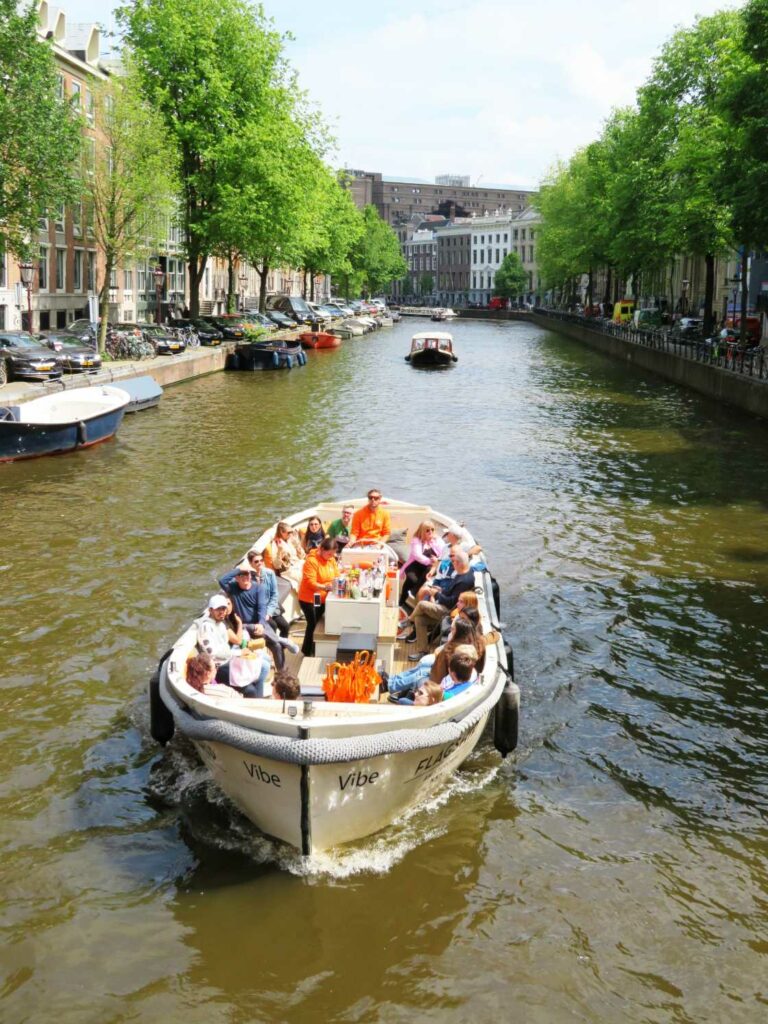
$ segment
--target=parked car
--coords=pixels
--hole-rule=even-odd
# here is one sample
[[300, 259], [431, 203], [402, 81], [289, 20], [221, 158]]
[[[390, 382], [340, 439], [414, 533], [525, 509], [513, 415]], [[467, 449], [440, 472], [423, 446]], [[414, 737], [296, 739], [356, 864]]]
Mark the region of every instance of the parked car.
[[169, 332], [166, 326], [144, 322], [138, 324], [144, 336], [153, 346], [157, 355], [170, 355], [182, 353], [186, 350], [186, 342]]
[[46, 380], [61, 378], [63, 371], [53, 352], [34, 338], [31, 334], [25, 331], [0, 331], [0, 386], [12, 379]]
[[290, 317], [280, 311], [266, 309], [265, 314], [270, 321], [279, 329], [294, 329], [296, 326], [296, 322]]
[[633, 318], [633, 323], [635, 327], [641, 330], [647, 330], [657, 328], [662, 326], [662, 315], [661, 310], [654, 308], [642, 308], [634, 311]]
[[102, 360], [100, 355], [89, 342], [84, 342], [74, 335], [61, 331], [53, 331], [38, 335], [40, 342], [48, 348], [55, 352], [57, 361], [62, 368], [69, 372], [94, 372], [100, 369], [102, 365]]
[[262, 313], [257, 310], [248, 310], [243, 314], [243, 318], [256, 325], [271, 331], [276, 329], [276, 325], [267, 315]]
[[98, 336], [99, 322], [93, 322], [87, 319], [82, 318], [74, 321], [63, 329], [67, 333], [79, 338], [82, 341], [91, 344], [94, 348], [98, 347]]
[[299, 296], [282, 296], [274, 295], [267, 298], [266, 306], [268, 310], [276, 310], [284, 313], [291, 318], [297, 323], [312, 324], [316, 319], [305, 300]]
[[670, 338], [684, 344], [701, 341], [703, 330], [703, 320], [691, 317], [682, 317], [674, 324], [670, 333]]
[[343, 317], [354, 316], [356, 311], [353, 305], [348, 305], [332, 300], [325, 304], [326, 308], [335, 311], [336, 316]]
[[321, 324], [327, 323], [334, 319], [334, 314], [329, 311], [324, 310], [322, 306], [312, 302], [308, 302], [307, 304], [314, 320]]
[[221, 344], [222, 340], [222, 333], [218, 328], [208, 321], [201, 318], [188, 318], [184, 319], [176, 319], [170, 322], [170, 327], [189, 328], [197, 334], [200, 344], [204, 346], [217, 346]]
[[239, 318], [223, 315], [219, 316], [208, 316], [201, 318], [218, 330], [225, 340], [242, 340], [245, 335], [245, 331], [242, 323]]
[[325, 317], [331, 320], [339, 318], [339, 314], [338, 310], [333, 307], [326, 304], [321, 304], [319, 307]]
[[[761, 340], [762, 328], [761, 320], [760, 316], [747, 314], [746, 319], [746, 336], [748, 344], [752, 347], [759, 345]], [[740, 334], [741, 317], [741, 313], [729, 314], [724, 324], [727, 327], [732, 328], [735, 334]]]

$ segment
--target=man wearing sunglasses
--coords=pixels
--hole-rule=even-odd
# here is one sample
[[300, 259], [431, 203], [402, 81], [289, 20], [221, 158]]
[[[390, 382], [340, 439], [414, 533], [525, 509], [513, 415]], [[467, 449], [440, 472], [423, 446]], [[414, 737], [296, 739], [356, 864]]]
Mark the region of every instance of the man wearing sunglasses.
[[350, 543], [359, 545], [376, 544], [383, 544], [388, 541], [391, 531], [390, 513], [380, 507], [382, 497], [381, 492], [376, 489], [372, 489], [367, 494], [368, 504], [357, 511], [353, 516], [350, 531]]

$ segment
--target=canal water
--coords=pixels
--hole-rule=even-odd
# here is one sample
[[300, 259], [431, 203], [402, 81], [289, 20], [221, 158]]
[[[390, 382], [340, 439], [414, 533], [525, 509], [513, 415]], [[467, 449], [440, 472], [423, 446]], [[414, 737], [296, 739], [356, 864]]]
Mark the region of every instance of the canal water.
[[[281, 374], [217, 374], [167, 391], [159, 409], [126, 419], [116, 442], [66, 457], [0, 467], [3, 543], [0, 558], [3, 770], [0, 785], [3, 1022], [69, 1022], [438, 1021], [653, 1021], [760, 1021], [768, 1017], [768, 627], [768, 432], [766, 425], [524, 323], [453, 325], [460, 361], [447, 371], [418, 371], [404, 363], [413, 321], [310, 357], [308, 367]], [[146, 681], [159, 656], [198, 612], [216, 580], [266, 524], [317, 499], [362, 495], [370, 486], [453, 513], [482, 540], [502, 589], [504, 618], [523, 698], [521, 746], [504, 764], [489, 746], [481, 747], [436, 800], [372, 838], [306, 862], [261, 836], [218, 795], [189, 749], [175, 744], [163, 755], [148, 737]]]

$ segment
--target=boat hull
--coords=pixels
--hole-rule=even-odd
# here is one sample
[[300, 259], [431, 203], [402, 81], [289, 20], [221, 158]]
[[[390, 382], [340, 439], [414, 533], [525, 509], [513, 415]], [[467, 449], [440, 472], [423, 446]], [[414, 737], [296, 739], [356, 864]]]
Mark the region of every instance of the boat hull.
[[297, 848], [305, 855], [321, 852], [339, 844], [363, 838], [384, 828], [400, 815], [430, 795], [473, 751], [487, 722], [487, 714], [459, 740], [413, 751], [386, 754], [370, 759], [322, 765], [296, 765], [254, 755], [222, 743], [196, 740], [195, 745], [219, 787], [261, 831]]
[[[124, 392], [125, 401], [120, 406], [64, 422], [29, 422], [13, 420], [0, 420], [0, 462], [16, 461], [50, 455], [62, 454], [76, 450], [90, 447], [108, 440], [114, 436], [123, 418], [130, 397]], [[22, 416], [24, 406], [20, 407]]]
[[289, 370], [295, 367], [300, 367], [306, 364], [306, 357], [299, 345], [291, 346], [285, 344], [273, 342], [238, 345], [227, 361], [227, 369], [255, 371]]
[[423, 351], [411, 353], [409, 360], [412, 366], [423, 367], [450, 366], [457, 360], [449, 353], [431, 349], [428, 349]]
[[342, 343], [342, 339], [336, 335], [324, 332], [305, 332], [298, 336], [303, 347], [309, 349], [331, 349], [339, 347]]

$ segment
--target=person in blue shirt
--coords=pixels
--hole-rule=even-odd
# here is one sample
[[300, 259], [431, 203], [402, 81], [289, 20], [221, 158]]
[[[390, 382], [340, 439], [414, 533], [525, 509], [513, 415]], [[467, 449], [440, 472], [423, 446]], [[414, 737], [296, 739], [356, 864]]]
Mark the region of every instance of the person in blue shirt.
[[273, 657], [277, 671], [283, 669], [285, 662], [283, 643], [267, 620], [267, 598], [264, 585], [254, 581], [250, 568], [238, 566], [235, 570], [226, 574], [218, 581], [224, 592], [232, 601], [235, 610], [242, 620], [244, 627], [252, 637], [263, 637], [266, 645]]

